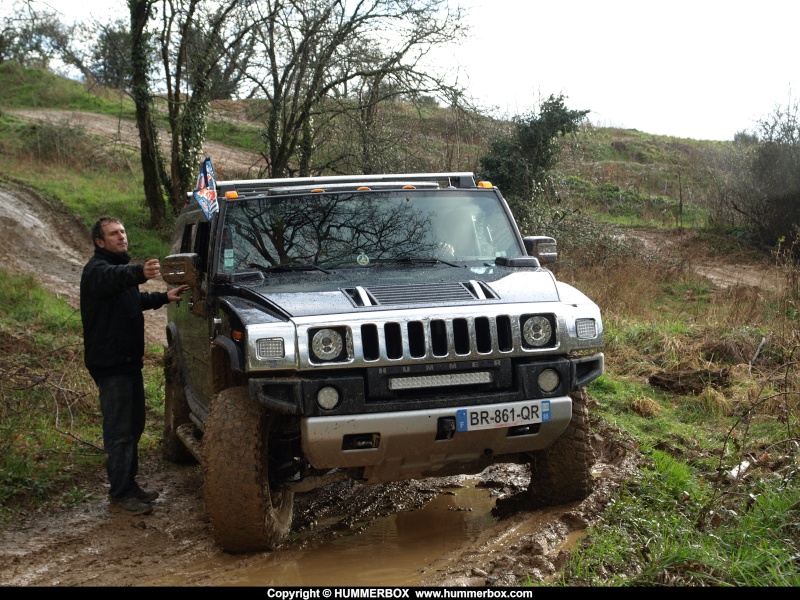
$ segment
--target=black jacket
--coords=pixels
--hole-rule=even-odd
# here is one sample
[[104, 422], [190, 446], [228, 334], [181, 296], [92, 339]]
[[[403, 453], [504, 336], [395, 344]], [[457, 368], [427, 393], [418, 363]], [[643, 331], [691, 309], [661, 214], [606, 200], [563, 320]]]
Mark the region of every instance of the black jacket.
[[146, 282], [143, 264], [129, 265], [130, 257], [117, 255], [96, 246], [94, 254], [84, 267], [80, 287], [80, 311], [83, 325], [85, 364], [93, 378], [130, 372], [141, 369], [143, 365], [144, 347], [144, 321], [143, 310], [159, 308], [168, 302], [167, 294], [163, 292], [139, 292], [138, 285]]

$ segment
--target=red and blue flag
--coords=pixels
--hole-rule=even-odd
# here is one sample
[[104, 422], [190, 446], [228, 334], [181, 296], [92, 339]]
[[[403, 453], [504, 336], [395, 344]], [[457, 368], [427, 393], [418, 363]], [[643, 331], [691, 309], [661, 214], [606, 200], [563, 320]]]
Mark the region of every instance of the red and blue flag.
[[219, 210], [217, 198], [215, 174], [210, 157], [206, 157], [201, 166], [201, 168], [193, 194], [195, 199], [201, 207], [207, 219], [210, 221], [213, 215]]

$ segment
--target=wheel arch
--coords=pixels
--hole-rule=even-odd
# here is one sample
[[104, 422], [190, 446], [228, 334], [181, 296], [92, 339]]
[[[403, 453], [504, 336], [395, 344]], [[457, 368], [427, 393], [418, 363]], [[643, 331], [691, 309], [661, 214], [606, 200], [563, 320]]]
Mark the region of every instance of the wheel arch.
[[233, 340], [223, 336], [217, 336], [212, 343], [211, 348], [212, 392], [215, 395], [228, 388], [242, 385], [246, 379], [244, 371], [240, 352]]

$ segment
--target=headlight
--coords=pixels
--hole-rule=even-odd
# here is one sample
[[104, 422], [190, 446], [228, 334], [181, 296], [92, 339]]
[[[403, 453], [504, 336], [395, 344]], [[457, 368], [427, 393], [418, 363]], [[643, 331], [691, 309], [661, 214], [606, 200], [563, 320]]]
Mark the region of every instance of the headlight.
[[523, 337], [526, 343], [534, 347], [541, 347], [546, 345], [552, 339], [552, 327], [550, 321], [545, 317], [538, 315], [528, 318], [523, 325]]
[[343, 347], [343, 338], [339, 332], [330, 328], [325, 328], [317, 331], [313, 336], [311, 342], [311, 346], [314, 356], [323, 361], [330, 361], [335, 359], [341, 354]]

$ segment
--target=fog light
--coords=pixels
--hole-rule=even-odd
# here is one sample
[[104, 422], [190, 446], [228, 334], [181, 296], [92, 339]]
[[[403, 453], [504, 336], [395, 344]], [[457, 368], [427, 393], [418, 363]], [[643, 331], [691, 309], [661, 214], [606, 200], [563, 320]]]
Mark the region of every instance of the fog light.
[[549, 320], [545, 317], [541, 316], [533, 316], [525, 321], [523, 328], [523, 337], [528, 344], [535, 347], [541, 347], [545, 345], [550, 341], [552, 334], [552, 327]]
[[330, 410], [336, 407], [339, 402], [339, 392], [334, 388], [330, 386], [327, 386], [320, 389], [317, 393], [317, 404], [322, 408], [326, 410]]
[[552, 369], [545, 369], [540, 372], [537, 381], [540, 389], [545, 393], [549, 393], [555, 390], [560, 385], [560, 378], [557, 372]]
[[333, 329], [329, 328], [323, 328], [314, 333], [311, 344], [312, 350], [315, 356], [321, 360], [332, 360], [338, 357], [341, 353], [343, 346], [343, 339], [340, 333]]

